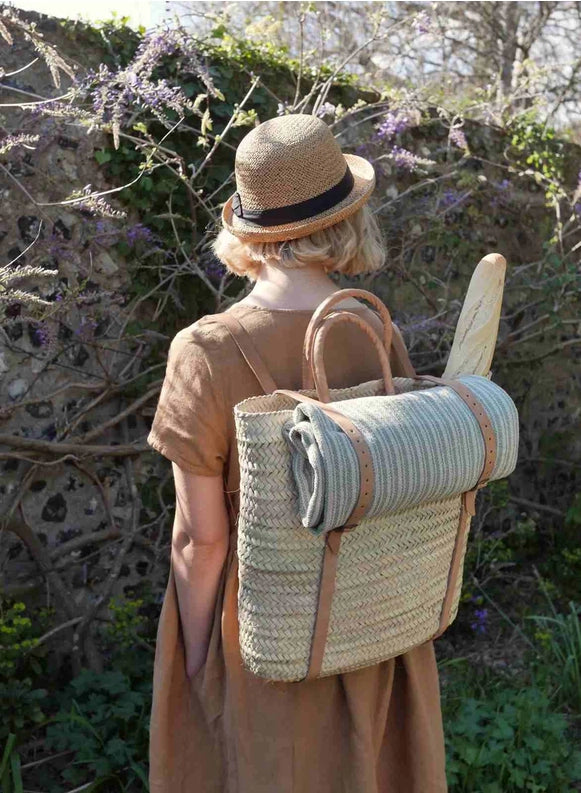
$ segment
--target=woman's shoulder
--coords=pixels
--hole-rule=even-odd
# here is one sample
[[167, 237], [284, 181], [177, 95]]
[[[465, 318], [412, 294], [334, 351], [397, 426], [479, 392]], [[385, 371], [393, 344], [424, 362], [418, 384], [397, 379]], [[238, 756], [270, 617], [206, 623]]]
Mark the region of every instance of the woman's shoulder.
[[229, 345], [228, 343], [231, 338], [230, 334], [225, 324], [220, 318], [220, 313], [209, 313], [200, 317], [193, 322], [176, 333], [172, 340], [172, 345], [187, 347], [198, 347], [204, 350], [209, 351], [213, 349], [219, 349]]
[[171, 340], [168, 355], [168, 360], [173, 366], [177, 366], [190, 368], [195, 366], [204, 367], [211, 370], [215, 376], [219, 371], [224, 371], [237, 361], [237, 350], [226, 326], [218, 319], [216, 314], [206, 314], [178, 331]]

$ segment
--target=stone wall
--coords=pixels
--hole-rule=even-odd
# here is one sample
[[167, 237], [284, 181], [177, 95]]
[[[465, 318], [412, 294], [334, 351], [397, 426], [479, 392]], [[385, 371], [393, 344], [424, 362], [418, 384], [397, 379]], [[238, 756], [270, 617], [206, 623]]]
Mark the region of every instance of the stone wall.
[[[134, 443], [142, 450], [149, 420], [140, 407], [118, 422], [120, 408], [128, 403], [126, 392], [114, 383], [130, 379], [137, 347], [118, 340], [121, 324], [127, 321], [126, 294], [130, 277], [127, 258], [111, 251], [112, 234], [107, 222], [73, 205], [53, 206], [84, 186], [103, 191], [109, 188], [95, 159], [94, 152], [108, 144], [108, 137], [61, 119], [48, 118], [1, 107], [0, 120], [3, 134], [27, 133], [41, 135], [38, 144], [11, 157], [0, 173], [0, 263], [28, 264], [59, 272], [55, 279], [25, 282], [25, 286], [40, 296], [54, 300], [72, 290], [78, 294], [50, 321], [40, 324], [27, 317], [25, 309], [16, 303], [8, 305], [0, 340], [0, 430], [3, 453], [0, 457], [0, 511], [10, 530], [1, 532], [0, 549], [2, 564], [1, 590], [12, 595], [55, 606], [60, 614], [81, 615], [101, 596], [103, 583], [119, 561], [122, 543], [148, 516], [139, 494], [160, 464], [155, 455], [119, 454], [114, 447]], [[167, 570], [154, 564], [157, 546], [142, 530], [125, 550], [118, 579], [109, 594], [129, 593], [148, 579], [157, 598]], [[15, 90], [0, 89], [0, 103], [32, 101], [65, 93], [67, 78], [56, 88], [45, 65], [39, 62], [32, 68], [3, 80]], [[36, 57], [31, 47], [16, 41], [14, 47], [2, 46], [2, 66], [10, 73]], [[55, 20], [30, 13], [25, 18], [37, 21], [46, 38], [71, 54], [71, 43]], [[138, 225], [139, 217], [129, 211], [125, 222], [128, 235]], [[104, 449], [104, 454], [85, 452], [90, 444]], [[151, 394], [143, 409], [156, 403]]]

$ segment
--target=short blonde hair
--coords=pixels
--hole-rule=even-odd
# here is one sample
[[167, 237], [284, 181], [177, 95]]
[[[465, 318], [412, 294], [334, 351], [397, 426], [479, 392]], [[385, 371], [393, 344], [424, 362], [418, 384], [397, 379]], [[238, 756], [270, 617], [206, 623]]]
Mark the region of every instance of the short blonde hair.
[[326, 272], [337, 272], [350, 276], [379, 270], [384, 264], [386, 256], [385, 247], [380, 227], [370, 207], [366, 204], [353, 214], [335, 224], [304, 237], [278, 242], [247, 242], [233, 235], [226, 229], [222, 229], [212, 244], [214, 253], [230, 272], [255, 281], [263, 264], [274, 264], [294, 268], [319, 263]]

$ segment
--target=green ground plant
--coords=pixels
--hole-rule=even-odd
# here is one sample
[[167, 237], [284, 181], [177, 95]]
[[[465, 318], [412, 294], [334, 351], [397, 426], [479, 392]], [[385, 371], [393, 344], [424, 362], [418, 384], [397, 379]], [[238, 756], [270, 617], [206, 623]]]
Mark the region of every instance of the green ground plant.
[[447, 773], [451, 793], [514, 793], [522, 791], [533, 793], [564, 793], [581, 780], [581, 751], [575, 748], [566, 716], [552, 709], [549, 696], [539, 688], [515, 687], [515, 682], [489, 689], [484, 697], [475, 697], [466, 689], [465, 684], [454, 694], [444, 698], [444, 708], [447, 754]]
[[131, 678], [117, 669], [98, 674], [87, 669], [74, 679], [59, 700], [59, 709], [46, 728], [46, 746], [56, 752], [71, 752], [66, 763], [47, 793], [61, 793], [63, 782], [72, 787], [94, 782], [91, 790], [118, 790], [135, 793], [147, 790], [148, 725], [151, 702], [151, 665], [142, 664], [143, 675], [141, 679]]

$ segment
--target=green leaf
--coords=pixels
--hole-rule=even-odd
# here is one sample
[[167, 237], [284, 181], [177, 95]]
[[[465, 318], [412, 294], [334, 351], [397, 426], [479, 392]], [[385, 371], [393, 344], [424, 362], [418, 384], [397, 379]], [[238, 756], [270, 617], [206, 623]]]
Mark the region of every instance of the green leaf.
[[103, 164], [110, 161], [112, 158], [112, 153], [108, 150], [98, 150], [94, 152], [94, 156], [96, 160], [99, 164]]
[[201, 133], [204, 138], [207, 132], [212, 130], [212, 121], [209, 108], [206, 108], [203, 115], [201, 125]]

